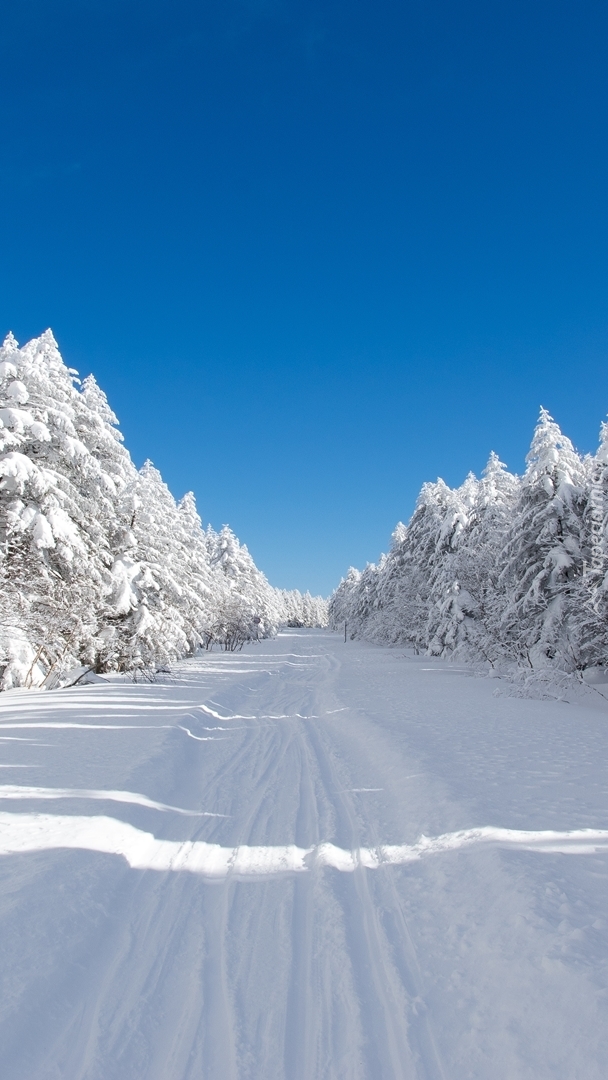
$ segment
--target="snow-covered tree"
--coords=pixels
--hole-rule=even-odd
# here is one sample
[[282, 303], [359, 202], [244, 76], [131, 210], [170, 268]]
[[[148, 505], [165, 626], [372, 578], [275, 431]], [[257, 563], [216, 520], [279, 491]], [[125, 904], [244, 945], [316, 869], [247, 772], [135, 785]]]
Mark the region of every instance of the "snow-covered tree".
[[586, 487], [581, 532], [581, 551], [583, 562], [583, 572], [575, 577], [570, 587], [571, 595], [571, 612], [569, 622], [569, 643], [575, 664], [580, 668], [598, 665], [605, 665], [608, 661], [608, 486], [608, 424], [602, 423], [600, 431], [600, 444], [596, 455], [585, 457]]
[[218, 534], [209, 527], [206, 536], [209, 561], [220, 582], [219, 601], [215, 621], [211, 628], [214, 640], [231, 645], [262, 636], [274, 634], [282, 621], [282, 607], [279, 592], [271, 587], [265, 576], [256, 566], [246, 546], [241, 545], [230, 528], [225, 525]]
[[281, 607], [281, 622], [290, 627], [314, 627], [321, 628], [327, 626], [328, 620], [328, 602], [320, 596], [313, 597], [308, 590], [305, 594], [297, 590], [278, 590], [278, 597]]
[[10, 334], [0, 352], [0, 529], [3, 586], [1, 659], [3, 686], [42, 683], [53, 670], [82, 656], [91, 659], [103, 592], [109, 580], [110, 553], [107, 534], [98, 512], [107, 491], [102, 467], [81, 438], [80, 424], [88, 409], [74, 383], [75, 373], [66, 369], [50, 331], [20, 349]]
[[[20, 349], [10, 333], [0, 351], [0, 679], [3, 688], [19, 685], [49, 685], [64, 670], [78, 663], [98, 670], [151, 671], [208, 643], [234, 641], [235, 627], [240, 639], [273, 633], [284, 619], [285, 597], [271, 586], [227, 527], [218, 534], [203, 528], [191, 492], [178, 505], [150, 461], [137, 471], [123, 443], [114, 414], [92, 375], [80, 383], [76, 371], [65, 366], [50, 330]], [[300, 598], [300, 608], [309, 604], [308, 620], [321, 613], [321, 606]]]
[[434, 576], [430, 598], [435, 600], [435, 612], [430, 611], [428, 632], [430, 652], [475, 657], [481, 655], [491, 663], [501, 655], [500, 632], [495, 625], [500, 613], [497, 601], [499, 594], [500, 557], [519, 488], [517, 478], [510, 474], [496, 454], [492, 451], [480, 481], [470, 476], [456, 493], [457, 501], [455, 517], [460, 527], [450, 535], [450, 549]]
[[583, 571], [580, 543], [586, 479], [583, 461], [546, 410], [542, 409], [527, 458], [528, 467], [523, 479], [502, 555], [504, 566], [500, 579], [505, 601], [501, 622], [503, 639], [515, 653], [527, 659], [534, 667], [553, 660], [559, 652], [562, 659], [568, 654], [568, 623], [571, 613], [572, 581]]
[[511, 475], [493, 453], [479, 482], [471, 475], [453, 492], [442, 480], [423, 486], [410, 524], [397, 526], [388, 554], [362, 572], [351, 570], [329, 601], [329, 624], [337, 630], [347, 620], [353, 635], [379, 642], [407, 644], [440, 655], [455, 655], [496, 663], [520, 661], [534, 668], [553, 663], [566, 671], [608, 662], [608, 426], [602, 425], [600, 449], [595, 457], [581, 458], [546, 410], [542, 409], [522, 478]]

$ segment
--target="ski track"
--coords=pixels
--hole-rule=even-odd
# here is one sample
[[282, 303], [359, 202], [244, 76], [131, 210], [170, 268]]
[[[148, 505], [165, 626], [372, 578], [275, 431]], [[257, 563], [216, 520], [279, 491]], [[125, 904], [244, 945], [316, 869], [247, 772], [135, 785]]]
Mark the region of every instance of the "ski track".
[[178, 665], [171, 680], [144, 686], [115, 681], [50, 693], [9, 692], [0, 698], [0, 730], [45, 729], [45, 745], [23, 735], [0, 736], [0, 768], [36, 769], [36, 784], [0, 784], [0, 941], [0, 1075], [11, 1080], [376, 1080], [601, 1080], [608, 1057], [608, 793], [603, 772], [608, 739], [607, 710], [494, 697], [490, 680], [461, 678], [471, 672], [342, 639], [327, 632], [291, 631], [232, 656], [211, 654]]

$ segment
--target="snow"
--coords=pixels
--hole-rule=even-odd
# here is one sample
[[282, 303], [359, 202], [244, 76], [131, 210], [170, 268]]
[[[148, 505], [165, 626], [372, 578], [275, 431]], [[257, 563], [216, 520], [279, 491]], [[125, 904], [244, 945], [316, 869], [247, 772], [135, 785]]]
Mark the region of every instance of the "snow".
[[[346, 851], [329, 842], [303, 849], [295, 845], [262, 846], [238, 845], [231, 848], [202, 841], [179, 841], [161, 840], [128, 824], [103, 816], [88, 817], [35, 814], [0, 814], [0, 854], [71, 848], [123, 856], [132, 868], [165, 871], [188, 871], [212, 878], [230, 875], [264, 877], [309, 870], [316, 866], [329, 866], [343, 872], [353, 872], [359, 867], [370, 869], [403, 865], [431, 854], [437, 854], [480, 843], [490, 843], [504, 847], [517, 846], [525, 850], [567, 854], [591, 854], [608, 849], [608, 830], [528, 831], [487, 827], [460, 831], [433, 838], [423, 837], [414, 845], [383, 845]], [[201, 812], [166, 806], [131, 792], [94, 792], [22, 787], [7, 785], [8, 790], [0, 793], [0, 799], [36, 799], [75, 798], [131, 803], [193, 816], [201, 816]], [[349, 789], [355, 793], [382, 789]], [[228, 816], [203, 812], [202, 816]]]
[[0, 463], [0, 473], [5, 479], [1, 482], [1, 486], [7, 490], [12, 491], [20, 490], [25, 483], [29, 481], [33, 477], [37, 477], [39, 473], [37, 466], [24, 455], [17, 452], [11, 452], [6, 454]]
[[205, 653], [179, 664], [165, 681], [133, 684], [118, 676], [53, 692], [10, 690], [0, 700], [0, 864], [0, 1074], [8, 1080], [144, 1080], [323, 1080], [603, 1078], [608, 1054], [608, 917], [608, 790], [605, 777], [608, 707], [596, 689], [574, 703], [495, 696], [496, 683], [470, 669], [313, 630], [293, 630], [235, 653]]

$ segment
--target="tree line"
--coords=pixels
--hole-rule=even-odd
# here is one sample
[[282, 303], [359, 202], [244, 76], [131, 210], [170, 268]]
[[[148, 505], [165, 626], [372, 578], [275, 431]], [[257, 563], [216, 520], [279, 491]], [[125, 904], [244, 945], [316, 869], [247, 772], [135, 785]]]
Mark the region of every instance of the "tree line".
[[532, 671], [554, 667], [570, 673], [608, 664], [608, 579], [605, 550], [608, 473], [608, 424], [601, 425], [599, 450], [593, 455], [580, 455], [546, 410], [542, 409], [527, 458], [524, 476], [514, 476], [493, 452], [480, 480], [471, 473], [460, 487], [452, 490], [441, 480], [423, 485], [409, 525], [397, 524], [388, 554], [361, 572], [351, 568], [329, 601], [330, 626], [340, 630], [346, 621], [351, 635], [379, 643], [407, 645], [433, 655], [485, 661], [493, 668], [511, 664]]
[[0, 688], [58, 685], [66, 672], [78, 665], [96, 672], [123, 671], [148, 673], [205, 647], [239, 648], [246, 640], [274, 634], [282, 623], [311, 627], [327, 623], [327, 604], [320, 597], [274, 589], [229, 528], [203, 528], [192, 492], [177, 502], [150, 461], [137, 470], [124, 444], [116, 417], [92, 374], [80, 382], [77, 371], [66, 366], [50, 330], [20, 348], [10, 333], [0, 350]]

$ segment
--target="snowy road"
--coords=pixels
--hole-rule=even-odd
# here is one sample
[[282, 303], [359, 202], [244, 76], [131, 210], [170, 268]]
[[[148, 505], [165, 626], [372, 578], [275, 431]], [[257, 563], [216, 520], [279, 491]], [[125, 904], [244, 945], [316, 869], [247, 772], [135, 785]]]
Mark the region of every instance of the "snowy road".
[[608, 1073], [608, 712], [601, 708], [493, 696], [494, 683], [445, 664], [352, 642], [326, 632], [293, 631], [234, 655], [212, 654], [180, 665], [172, 683], [134, 686], [116, 682], [45, 694], [12, 691], [0, 700], [0, 1073], [4, 1080], [429, 1080], [604, 1079]]

